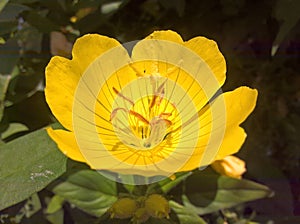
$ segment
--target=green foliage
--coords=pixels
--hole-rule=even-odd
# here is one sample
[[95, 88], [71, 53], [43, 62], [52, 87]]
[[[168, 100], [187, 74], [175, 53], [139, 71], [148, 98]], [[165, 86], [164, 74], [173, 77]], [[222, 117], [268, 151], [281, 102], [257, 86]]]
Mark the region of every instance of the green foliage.
[[204, 224], [206, 223], [203, 219], [199, 217], [197, 213], [191, 209], [183, 206], [174, 201], [170, 201], [170, 205], [173, 210], [175, 211], [178, 218], [180, 224]]
[[192, 172], [183, 172], [181, 173], [175, 173], [173, 177], [167, 178], [161, 181], [156, 184], [150, 185], [149, 189], [148, 187], [148, 192], [149, 194], [157, 192], [157, 191], [161, 191], [162, 193], [166, 194], [180, 183], [186, 179], [186, 178], [192, 174]]
[[39, 191], [46, 187], [51, 182], [61, 175], [65, 170], [65, 163], [66, 159], [64, 155], [58, 151], [55, 143], [50, 139], [45, 130], [39, 130], [10, 142], [4, 145], [0, 146], [0, 181], [1, 185], [0, 190], [0, 210], [17, 203], [29, 197], [34, 193]]
[[58, 195], [54, 195], [51, 199], [51, 201], [49, 203], [47, 207], [47, 211], [46, 212], [47, 214], [51, 214], [55, 213], [61, 209], [64, 201], [66, 200], [62, 197]]
[[280, 22], [280, 28], [278, 33], [273, 43], [271, 55], [272, 54], [273, 57], [276, 53], [281, 43], [295, 25], [296, 25], [300, 18], [299, 9], [300, 11], [300, 2], [296, 0], [284, 1], [286, 0], [278, 0], [275, 7], [274, 8], [274, 15], [276, 19]]
[[0, 3], [0, 13], [2, 10], [8, 2], [8, 0], [2, 0]]
[[[1, 58], [0, 65], [0, 74], [4, 75], [11, 74], [13, 70], [14, 67], [18, 61], [20, 57], [19, 52], [20, 48], [19, 47], [16, 39], [9, 39], [2, 45], [0, 45], [0, 54]], [[6, 25], [1, 24], [5, 26], [1, 26], [0, 31], [0, 36], [2, 36], [2, 34], [7, 34], [7, 31], [13, 29], [16, 27], [17, 23], [13, 22], [14, 23], [8, 22], [7, 21]], [[4, 27], [9, 24], [8, 30]]]
[[43, 33], [49, 33], [52, 31], [54, 31], [59, 30], [59, 26], [50, 21], [49, 19], [42, 15], [32, 10], [33, 11], [25, 11], [23, 14], [25, 20], [31, 25]]
[[10, 76], [6, 76], [0, 75], [0, 120], [1, 120], [3, 116], [4, 104], [5, 97], [6, 93], [10, 78]]
[[202, 215], [220, 210], [220, 209], [229, 208], [248, 201], [256, 200], [261, 198], [268, 197], [272, 196], [272, 192], [269, 188], [265, 186], [248, 180], [242, 179], [235, 179], [228, 177], [224, 176], [220, 176], [208, 170], [204, 171], [195, 173], [187, 179], [185, 186], [186, 191], [182, 198], [183, 203], [188, 209], [193, 211], [200, 215]]
[[4, 139], [5, 139], [17, 133], [25, 131], [28, 131], [28, 129], [24, 124], [18, 123], [10, 123], [7, 129], [1, 134], [1, 138]]
[[88, 170], [83, 170], [69, 176], [66, 181], [63, 182], [54, 187], [53, 192], [88, 213], [99, 217], [104, 214], [107, 210], [117, 199], [117, 192], [116, 183], [107, 179], [96, 171]]

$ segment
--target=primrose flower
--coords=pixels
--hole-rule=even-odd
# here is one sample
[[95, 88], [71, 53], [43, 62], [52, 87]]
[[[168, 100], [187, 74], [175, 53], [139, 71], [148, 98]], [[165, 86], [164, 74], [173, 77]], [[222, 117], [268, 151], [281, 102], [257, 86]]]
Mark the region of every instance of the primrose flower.
[[47, 102], [52, 112], [60, 123], [64, 126], [65, 130], [59, 130], [47, 129], [48, 133], [64, 154], [74, 160], [87, 163], [92, 168], [126, 175], [159, 176], [170, 176], [176, 172], [191, 170], [208, 165], [238, 151], [246, 138], [244, 130], [239, 126], [253, 110], [256, 103], [257, 91], [246, 87], [241, 87], [229, 92], [221, 94], [219, 90], [225, 81], [226, 63], [215, 42], [203, 37], [196, 37], [186, 42], [174, 31], [155, 31], [143, 40], [137, 42], [132, 49], [126, 50], [119, 42], [114, 39], [95, 34], [89, 34], [77, 39], [73, 47], [71, 60], [57, 56], [53, 57], [46, 68], [46, 84], [45, 93]]

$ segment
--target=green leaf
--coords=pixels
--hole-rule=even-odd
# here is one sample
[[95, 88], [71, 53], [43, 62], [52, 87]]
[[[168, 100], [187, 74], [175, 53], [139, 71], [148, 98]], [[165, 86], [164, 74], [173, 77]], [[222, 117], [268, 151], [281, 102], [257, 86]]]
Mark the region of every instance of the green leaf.
[[281, 25], [276, 37], [273, 43], [271, 54], [273, 56], [275, 55], [281, 43], [285, 38], [294, 26], [296, 25], [300, 18], [300, 12], [299, 14], [300, 8], [300, 1], [298, 0], [278, 0], [274, 8], [274, 15]]
[[11, 1], [10, 1], [1, 12], [0, 17], [0, 22], [16, 22], [17, 24], [17, 20], [16, 19], [21, 12], [30, 8], [24, 5], [11, 3]]
[[49, 137], [45, 130], [39, 130], [10, 142], [4, 145], [0, 146], [0, 196], [0, 210], [24, 200], [34, 193], [40, 191], [55, 179], [65, 172], [66, 166], [66, 158], [57, 148], [56, 144]]
[[23, 223], [22, 220], [23, 222], [25, 218], [31, 218], [35, 214], [42, 208], [41, 203], [39, 197], [37, 193], [35, 193], [29, 198], [28, 199], [17, 213], [13, 218], [11, 218], [12, 223]]
[[47, 209], [46, 213], [48, 214], [52, 214], [56, 212], [61, 209], [64, 201], [64, 198], [58, 195], [54, 195], [51, 199], [47, 207]]
[[103, 2], [100, 0], [92, 0], [88, 1], [84, 0], [78, 0], [80, 1], [76, 1], [78, 2], [73, 6], [75, 10], [78, 10], [82, 8], [98, 8]]
[[20, 54], [19, 55], [20, 48], [16, 39], [10, 39], [4, 44], [0, 45], [0, 74], [11, 74], [11, 73], [17, 62], [19, 60]]
[[165, 193], [167, 193], [180, 183], [193, 173], [189, 172], [183, 172], [181, 173], [174, 174], [176, 175], [176, 178], [173, 180], [169, 178], [167, 178], [159, 183], [162, 191]]
[[8, 2], [8, 0], [1, 0], [0, 3], [0, 13], [4, 7], [5, 7]]
[[175, 178], [166, 178], [156, 183], [152, 184], [148, 187], [147, 192], [148, 194], [160, 192], [166, 194], [180, 183], [186, 179], [186, 178], [192, 174], [192, 172], [183, 172], [174, 174], [175, 176]]
[[23, 208], [23, 212], [24, 210], [25, 217], [30, 217], [36, 213], [42, 208], [41, 203], [39, 197], [37, 193], [34, 193], [27, 201]]
[[[134, 183], [134, 176], [132, 175], [126, 175], [120, 174], [120, 176], [121, 180], [125, 182], [126, 183]], [[124, 188], [131, 194], [134, 192], [135, 186], [134, 184], [123, 184]]]
[[175, 211], [180, 222], [180, 224], [206, 224], [206, 223], [197, 213], [192, 210], [181, 205], [176, 202], [171, 200], [170, 202], [169, 200], [170, 207]]
[[53, 192], [58, 195], [64, 198], [79, 208], [88, 213], [99, 217], [104, 214], [107, 210], [117, 199], [117, 188], [116, 183], [106, 178], [100, 174], [96, 171], [90, 170], [82, 170], [69, 176], [66, 181], [59, 184], [53, 188]]
[[0, 121], [2, 120], [4, 107], [4, 101], [6, 94], [6, 93], [10, 79], [11, 76], [6, 75], [6, 76], [0, 74]]
[[[9, 127], [2, 133], [1, 134], [1, 138], [4, 139], [12, 135], [20, 132], [27, 131], [29, 130], [28, 127], [23, 124], [19, 123], [11, 123], [7, 126]], [[1, 111], [0, 114], [1, 116]]]
[[60, 30], [60, 27], [51, 21], [45, 16], [40, 15], [40, 14], [35, 11], [27, 11], [23, 13], [24, 19], [31, 25], [38, 29], [40, 32], [45, 33], [50, 33], [51, 31]]
[[29, 4], [34, 3], [40, 1], [38, 0], [9, 0], [13, 3], [24, 4]]
[[52, 224], [64, 224], [64, 210], [62, 209], [58, 210], [57, 212], [50, 214], [46, 215], [47, 220]]
[[101, 10], [102, 13], [105, 14], [113, 13], [113, 12], [117, 11], [122, 3], [122, 1], [115, 1], [117, 2], [112, 2], [105, 4], [102, 5]]
[[0, 35], [2, 36], [6, 34], [9, 34], [15, 31], [16, 29], [17, 31], [17, 27], [18, 23], [17, 21], [3, 21], [5, 22], [0, 22]]
[[248, 180], [242, 179], [237, 179], [231, 178], [224, 176], [220, 176], [212, 171], [208, 169], [206, 170], [197, 172], [186, 180], [186, 195], [182, 195], [183, 204], [188, 208], [201, 215], [209, 213], [220, 210], [220, 209], [229, 208], [242, 203], [255, 200], [266, 197], [272, 196], [272, 191], [267, 187], [263, 185]]

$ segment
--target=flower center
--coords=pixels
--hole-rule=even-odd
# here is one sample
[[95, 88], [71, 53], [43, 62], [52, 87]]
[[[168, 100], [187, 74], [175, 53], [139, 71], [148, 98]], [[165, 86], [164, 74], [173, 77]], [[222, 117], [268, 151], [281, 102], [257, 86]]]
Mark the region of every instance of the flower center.
[[173, 127], [173, 121], [178, 114], [176, 108], [167, 99], [163, 98], [163, 94], [150, 95], [140, 98], [137, 102], [133, 103], [129, 98], [120, 95], [122, 93], [117, 92], [123, 99], [132, 104], [129, 110], [121, 107], [114, 109], [111, 115], [111, 121], [119, 138], [125, 145], [138, 150], [149, 150], [154, 148], [164, 141], [171, 132]]

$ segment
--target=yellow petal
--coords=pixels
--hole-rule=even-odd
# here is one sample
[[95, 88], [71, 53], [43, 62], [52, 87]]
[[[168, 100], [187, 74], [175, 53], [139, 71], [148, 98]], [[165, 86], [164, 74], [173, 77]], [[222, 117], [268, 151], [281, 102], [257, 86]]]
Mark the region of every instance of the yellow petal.
[[247, 136], [247, 135], [244, 130], [244, 129], [238, 126], [233, 126], [230, 128], [226, 128], [226, 130], [222, 144], [215, 159], [216, 160], [222, 159], [223, 158], [227, 156], [238, 152], [242, 146]]
[[[211, 105], [207, 105], [199, 115], [200, 117], [200, 134], [198, 143], [193, 154], [187, 163], [179, 171], [186, 171], [194, 169], [200, 166], [204, 166], [208, 165], [215, 160], [219, 160], [238, 151], [244, 142], [246, 137], [246, 134], [243, 129], [239, 126], [248, 116], [253, 110], [256, 104], [257, 92], [255, 89], [251, 89], [247, 87], [240, 87], [233, 91], [224, 93], [222, 97], [218, 97]], [[211, 158], [210, 162], [207, 160], [203, 161], [203, 157], [205, 153], [209, 153], [208, 146], [211, 136], [220, 130], [222, 130], [222, 126], [218, 127], [218, 116], [214, 116], [212, 113], [212, 107], [216, 106], [220, 100], [224, 100], [226, 107], [226, 120], [225, 133], [216, 137], [222, 137], [220, 146], [216, 143], [215, 147], [219, 147], [215, 158]], [[214, 142], [210, 145], [213, 146]]]
[[217, 155], [216, 160], [221, 159], [227, 156], [235, 153], [239, 150], [246, 138], [246, 134], [243, 129], [239, 126], [249, 115], [254, 109], [256, 104], [257, 96], [257, 90], [246, 87], [239, 87], [233, 91], [224, 93], [224, 95], [226, 106], [226, 129], [224, 138], [221, 146]]
[[[136, 64], [135, 63], [134, 68], [139, 74], [140, 75], [144, 73], [152, 74], [160, 72], [161, 76], [165, 74], [168, 67], [167, 63], [164, 61], [169, 59], [167, 57], [161, 58], [160, 58], [158, 54], [159, 50], [155, 48], [157, 47], [157, 46], [146, 48], [145, 49], [145, 45], [141, 45], [137, 44], [133, 49], [132, 53], [132, 57], [133, 61], [139, 61], [143, 62], [140, 64]], [[144, 40], [162, 40], [161, 44], [165, 43], [162, 41], [168, 41], [183, 45], [183, 40], [179, 34], [173, 31], [169, 30], [164, 30], [162, 31], [155, 31], [146, 37]], [[152, 57], [156, 59], [157, 59], [156, 62], [151, 61], [147, 61], [147, 59]], [[171, 52], [167, 52], [170, 54], [167, 56], [171, 56]], [[146, 41], [146, 46], [149, 42]], [[139, 43], [143, 42], [143, 40], [139, 42]], [[160, 44], [158, 41], [158, 45]], [[170, 48], [167, 49], [170, 50]]]
[[73, 59], [69, 60], [65, 58], [56, 56], [51, 59], [46, 69], [46, 84], [45, 93], [47, 102], [52, 112], [61, 124], [68, 130], [73, 130], [72, 125], [72, 109], [74, 94], [78, 83], [82, 74], [90, 63], [94, 61], [97, 57], [116, 46], [120, 46], [119, 42], [111, 38], [95, 34], [88, 34], [76, 40], [72, 51]]
[[62, 130], [54, 130], [51, 128], [47, 128], [47, 132], [50, 137], [56, 142], [59, 148], [65, 155], [74, 160], [82, 162], [86, 162], [85, 158], [82, 155], [79, 148], [78, 147], [75, 136], [72, 132], [70, 132]]
[[[156, 31], [148, 36], [147, 38], [137, 43], [133, 49], [132, 54], [132, 58], [133, 62], [132, 66], [139, 76], [152, 75], [158, 75], [172, 79], [177, 82], [185, 88], [192, 99], [200, 102], [193, 102], [197, 105], [197, 109], [201, 109], [210, 99], [224, 83], [225, 79], [226, 66], [224, 58], [214, 41], [201, 37], [194, 38], [186, 42], [183, 42], [180, 36], [176, 32], [170, 31]], [[193, 77], [193, 81], [186, 80], [187, 76]], [[197, 83], [195, 84], [191, 85], [191, 83]], [[196, 93], [198, 96], [194, 97]]]
[[227, 126], [238, 124], [241, 124], [251, 113], [254, 109], [255, 108], [257, 99], [258, 93], [256, 89], [252, 89], [248, 87], [244, 86], [238, 88], [233, 91], [224, 93], [227, 115]]
[[46, 85], [45, 92], [46, 100], [52, 112], [59, 122], [67, 129], [72, 130], [72, 112], [73, 98], [75, 90], [80, 78], [80, 73], [78, 73], [78, 68], [77, 64], [63, 57], [55, 56], [50, 61], [46, 69]]
[[[159, 73], [164, 76], [170, 68], [166, 60], [170, 60], [168, 57], [172, 56], [172, 54], [178, 54], [178, 52], [171, 52], [176, 49], [170, 47], [164, 46], [164, 50], [167, 47], [166, 51], [161, 49], [161, 44], [164, 45], [164, 41], [167, 41], [182, 45], [183, 45], [183, 41], [180, 35], [173, 31], [169, 30], [165, 30], [163, 31], [155, 31], [149, 35], [143, 40], [138, 42], [138, 44], [133, 48], [132, 55], [132, 60], [141, 63], [135, 63], [133, 67], [139, 76], [144, 75], [152, 74], [153, 75]], [[151, 46], [147, 40], [160, 40], [162, 41], [157, 43]], [[155, 59], [154, 61], [151, 59]], [[142, 44], [145, 43], [145, 45]]]
[[183, 41], [180, 35], [177, 33], [173, 31], [169, 30], [165, 30], [161, 31], [155, 31], [145, 38], [146, 39], [152, 39], [163, 40], [175, 42], [179, 43], [183, 43]]
[[81, 73], [85, 71], [85, 70], [90, 64], [92, 62], [98, 57], [102, 54], [111, 49], [120, 45], [120, 43], [116, 40], [115, 39], [100, 35], [96, 34], [88, 34], [78, 39], [77, 39], [74, 45], [72, 52], [73, 59], [72, 60], [76, 61], [78, 65], [81, 69]]
[[219, 50], [217, 45], [215, 41], [207, 39], [208, 38], [202, 37], [196, 37], [184, 43], [184, 46], [188, 48], [194, 52], [202, 58], [207, 64], [210, 68], [214, 74], [219, 83], [220, 87], [224, 84], [226, 77], [226, 63], [224, 57], [220, 51]]

